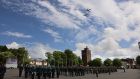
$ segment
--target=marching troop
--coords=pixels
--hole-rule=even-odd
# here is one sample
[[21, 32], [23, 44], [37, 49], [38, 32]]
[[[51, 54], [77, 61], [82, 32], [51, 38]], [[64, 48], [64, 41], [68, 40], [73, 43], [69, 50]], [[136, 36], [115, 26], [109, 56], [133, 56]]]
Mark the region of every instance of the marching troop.
[[[115, 67], [86, 67], [82, 66], [68, 67], [57, 67], [51, 66], [53, 67], [43, 66], [39, 66], [27, 65], [23, 66], [21, 65], [18, 67], [19, 71], [19, 77], [23, 76], [21, 75], [24, 74], [25, 79], [27, 78], [34, 79], [46, 79], [55, 78], [59, 78], [60, 75], [73, 77], [80, 76], [84, 76], [86, 74], [95, 74], [97, 78], [99, 74], [102, 73], [108, 73], [109, 75], [113, 72], [117, 72], [117, 68]], [[0, 79], [3, 79], [6, 71], [6, 69], [5, 65], [0, 65]]]
[[117, 72], [117, 68], [115, 67], [97, 67], [99, 68], [95, 67], [97, 68], [93, 67], [53, 67], [41, 66], [37, 66], [25, 65], [27, 66], [22, 67], [24, 66], [17, 67], [19, 68], [19, 77], [21, 77], [23, 69], [24, 71], [24, 76], [25, 78], [38, 79], [42, 79], [59, 78], [60, 75], [69, 76], [73, 77], [76, 76], [84, 76], [86, 74], [95, 74], [97, 78], [98, 76], [98, 74], [103, 73], [108, 73], [110, 76], [111, 72]]

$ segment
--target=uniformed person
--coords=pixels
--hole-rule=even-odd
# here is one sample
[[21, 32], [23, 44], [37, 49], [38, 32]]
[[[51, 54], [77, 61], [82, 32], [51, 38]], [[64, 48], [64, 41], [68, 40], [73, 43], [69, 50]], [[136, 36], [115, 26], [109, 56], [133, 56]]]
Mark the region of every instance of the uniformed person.
[[2, 64], [0, 64], [0, 79], [2, 79]]
[[40, 79], [42, 75], [42, 69], [39, 65], [36, 69], [36, 74], [38, 79]]
[[96, 77], [98, 77], [98, 69], [96, 69], [96, 73], [95, 71], [96, 74]]
[[47, 72], [48, 70], [47, 75], [49, 79], [51, 78], [51, 68], [49, 66], [47, 70]]
[[31, 72], [31, 79], [34, 79], [35, 77], [35, 67], [33, 65], [30, 70]]
[[55, 68], [53, 67], [51, 71], [52, 73], [52, 78], [56, 77], [55, 76]]
[[56, 71], [57, 78], [59, 78], [60, 72], [60, 67], [59, 69], [57, 66]]
[[43, 78], [46, 79], [47, 77], [48, 70], [47, 67], [44, 66], [43, 69]]
[[18, 68], [19, 70], [19, 77], [23, 76], [22, 75], [23, 67], [22, 63], [21, 66], [20, 64]]
[[111, 71], [109, 67], [108, 70], [109, 76], [111, 73]]
[[28, 78], [29, 69], [28, 65], [25, 65], [24, 70], [24, 74], [25, 78]]
[[4, 64], [1, 64], [0, 67], [0, 79], [3, 79], [6, 72], [6, 68]]

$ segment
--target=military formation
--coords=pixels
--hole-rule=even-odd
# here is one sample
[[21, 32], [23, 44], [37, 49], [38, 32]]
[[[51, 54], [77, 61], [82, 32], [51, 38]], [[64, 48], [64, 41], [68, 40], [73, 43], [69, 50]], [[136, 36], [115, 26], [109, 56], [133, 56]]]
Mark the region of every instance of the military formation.
[[99, 74], [104, 73], [108, 73], [109, 75], [113, 72], [117, 72], [117, 68], [115, 67], [95, 67], [97, 68], [93, 67], [78, 67], [80, 66], [76, 67], [55, 67], [39, 66], [35, 66], [27, 65], [25, 66], [19, 66], [19, 77], [23, 76], [22, 75], [23, 69], [24, 71], [24, 76], [25, 78], [36, 79], [46, 79], [55, 78], [59, 78], [60, 75], [68, 76], [72, 77], [81, 76], [85, 76], [87, 74], [95, 74], [97, 78], [99, 75]]
[[51, 67], [41, 66], [37, 66], [25, 65], [27, 66], [22, 67], [24, 66], [20, 66], [19, 69], [19, 76], [20, 78], [24, 69], [24, 76], [25, 78], [38, 79], [43, 79], [41, 78], [45, 79], [50, 78], [55, 78], [55, 77], [59, 78], [60, 72], [60, 68], [56, 67]]

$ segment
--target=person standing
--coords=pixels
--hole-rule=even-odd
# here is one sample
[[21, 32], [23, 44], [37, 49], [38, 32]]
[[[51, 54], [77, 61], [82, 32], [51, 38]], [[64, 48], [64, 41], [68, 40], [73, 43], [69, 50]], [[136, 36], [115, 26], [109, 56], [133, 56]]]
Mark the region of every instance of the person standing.
[[1, 64], [0, 67], [0, 79], [4, 79], [4, 76], [6, 72], [6, 68], [4, 64]]
[[28, 78], [29, 72], [29, 67], [30, 66], [26, 65], [25, 64], [24, 71], [25, 78]]
[[57, 75], [56, 73], [57, 77], [58, 79], [60, 74], [60, 70], [57, 66], [56, 71]]
[[23, 65], [19, 65], [18, 70], [19, 68], [19, 77], [23, 76], [22, 75], [23, 67]]
[[2, 79], [2, 64], [0, 64], [0, 79]]

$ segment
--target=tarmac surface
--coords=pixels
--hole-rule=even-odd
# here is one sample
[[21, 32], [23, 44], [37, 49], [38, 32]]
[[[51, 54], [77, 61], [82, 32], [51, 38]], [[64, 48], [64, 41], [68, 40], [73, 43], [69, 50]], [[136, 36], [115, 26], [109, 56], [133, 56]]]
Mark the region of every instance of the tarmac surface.
[[[97, 78], [95, 74], [86, 74], [85, 76], [81, 76], [75, 77], [77, 76], [73, 77], [61, 75], [59, 79], [136, 79], [140, 79], [140, 70], [138, 69], [127, 69], [125, 73], [123, 70], [118, 70], [118, 72], [111, 73], [111, 75], [107, 74], [109, 73], [99, 74], [99, 77]], [[7, 71], [5, 75], [4, 79], [25, 79], [23, 75], [24, 75], [23, 73], [22, 77], [18, 77], [18, 70], [16, 69], [7, 69]], [[59, 78], [51, 78], [53, 79], [57, 79]], [[30, 79], [32, 78], [28, 78], [26, 79]], [[35, 79], [37, 79], [36, 77]], [[42, 77], [41, 79], [43, 79]]]

